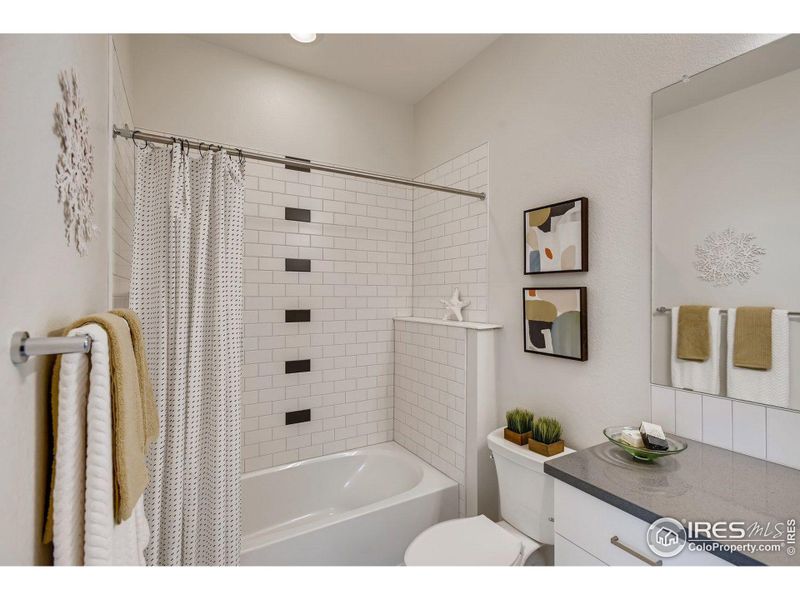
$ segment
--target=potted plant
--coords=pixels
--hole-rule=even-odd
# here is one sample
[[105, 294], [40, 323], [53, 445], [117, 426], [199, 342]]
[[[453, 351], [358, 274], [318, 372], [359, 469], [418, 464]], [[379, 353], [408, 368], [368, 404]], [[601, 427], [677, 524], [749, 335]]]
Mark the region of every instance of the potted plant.
[[557, 419], [549, 417], [541, 417], [533, 423], [531, 436], [528, 442], [529, 449], [544, 456], [553, 456], [564, 451], [564, 442], [561, 438], [561, 426]]
[[507, 427], [504, 430], [504, 438], [509, 441], [518, 445], [525, 445], [530, 438], [534, 418], [533, 413], [525, 409], [520, 408], [516, 408], [506, 412]]

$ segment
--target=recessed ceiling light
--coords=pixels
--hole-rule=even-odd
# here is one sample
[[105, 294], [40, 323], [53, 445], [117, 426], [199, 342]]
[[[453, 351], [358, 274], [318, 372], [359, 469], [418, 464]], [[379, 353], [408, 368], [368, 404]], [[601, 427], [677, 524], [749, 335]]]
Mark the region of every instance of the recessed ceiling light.
[[290, 33], [291, 38], [300, 43], [307, 44], [314, 42], [317, 38], [317, 33]]

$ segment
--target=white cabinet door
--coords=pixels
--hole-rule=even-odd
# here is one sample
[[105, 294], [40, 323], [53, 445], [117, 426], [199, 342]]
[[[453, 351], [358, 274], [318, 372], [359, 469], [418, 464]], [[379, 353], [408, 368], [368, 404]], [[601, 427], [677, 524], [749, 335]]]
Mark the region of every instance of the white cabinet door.
[[648, 523], [569, 485], [557, 480], [555, 484], [555, 532], [559, 535], [608, 565], [646, 566], [669, 565], [729, 565], [731, 564], [707, 552], [684, 550], [673, 558], [661, 558], [650, 550], [646, 542]]
[[555, 559], [554, 557], [555, 566], [607, 566], [602, 561], [582, 549], [560, 535], [556, 534], [555, 537]]

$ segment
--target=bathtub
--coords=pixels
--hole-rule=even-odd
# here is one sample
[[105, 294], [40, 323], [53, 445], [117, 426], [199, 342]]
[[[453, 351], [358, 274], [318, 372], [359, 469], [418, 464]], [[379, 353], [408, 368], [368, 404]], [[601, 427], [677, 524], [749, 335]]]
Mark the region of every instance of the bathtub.
[[458, 488], [455, 482], [394, 442], [388, 442], [354, 450], [301, 461], [246, 474], [242, 477], [242, 543], [241, 564], [252, 566], [281, 565], [397, 565], [402, 563], [405, 549], [418, 534], [435, 523], [458, 517]]

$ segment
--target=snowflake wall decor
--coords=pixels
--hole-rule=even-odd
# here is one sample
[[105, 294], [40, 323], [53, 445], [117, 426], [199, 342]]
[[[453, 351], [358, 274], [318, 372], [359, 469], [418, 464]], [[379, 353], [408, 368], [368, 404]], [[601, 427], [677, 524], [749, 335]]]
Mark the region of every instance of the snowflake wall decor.
[[747, 233], [738, 233], [732, 228], [728, 228], [723, 231], [710, 233], [701, 245], [696, 245], [695, 254], [698, 260], [693, 263], [699, 274], [700, 279], [710, 282], [716, 287], [725, 287], [736, 281], [741, 285], [745, 284], [753, 275], [758, 273], [760, 269], [760, 256], [766, 255], [766, 250], [754, 244], [755, 236]]
[[98, 230], [93, 222], [94, 206], [92, 188], [93, 166], [93, 149], [89, 139], [89, 128], [85, 105], [79, 93], [76, 73], [73, 69], [69, 74], [63, 70], [59, 75], [59, 84], [62, 92], [63, 102], [56, 105], [54, 131], [59, 138], [61, 148], [56, 165], [56, 186], [58, 194], [58, 201], [63, 207], [65, 226], [65, 237], [69, 246], [74, 243], [80, 256], [85, 255], [88, 243], [94, 238]]

